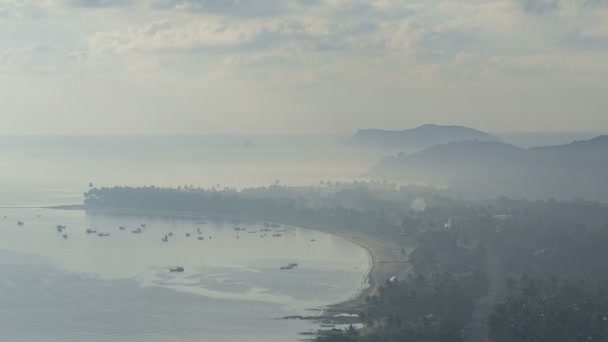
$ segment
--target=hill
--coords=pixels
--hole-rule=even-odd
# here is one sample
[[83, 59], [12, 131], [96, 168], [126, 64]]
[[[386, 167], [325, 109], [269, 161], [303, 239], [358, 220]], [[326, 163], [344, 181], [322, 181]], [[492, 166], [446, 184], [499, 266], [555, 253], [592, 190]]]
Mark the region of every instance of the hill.
[[354, 136], [353, 141], [358, 144], [377, 147], [423, 148], [439, 144], [469, 140], [492, 141], [500, 141], [500, 139], [494, 136], [484, 132], [463, 126], [446, 126], [430, 124], [426, 124], [412, 129], [399, 130], [364, 129], [358, 131]]
[[498, 142], [470, 141], [452, 143], [434, 146], [413, 154], [402, 154], [384, 159], [370, 171], [372, 176], [401, 181], [429, 183], [448, 187], [466, 197], [477, 198], [505, 195], [518, 198], [536, 199], [541, 198], [555, 198], [568, 199], [581, 198], [608, 201], [608, 184], [605, 180], [608, 173], [608, 136], [601, 136], [590, 140], [573, 142], [572, 144], [525, 149]]

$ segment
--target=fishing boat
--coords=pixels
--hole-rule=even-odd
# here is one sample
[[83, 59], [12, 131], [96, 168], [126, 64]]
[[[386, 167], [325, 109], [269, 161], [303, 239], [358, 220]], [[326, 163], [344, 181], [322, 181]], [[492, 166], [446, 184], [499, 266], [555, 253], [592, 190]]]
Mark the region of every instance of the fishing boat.
[[298, 263], [290, 263], [286, 266], [281, 266], [280, 269], [283, 270], [288, 270], [293, 269], [298, 266]]
[[171, 272], [184, 272], [185, 268], [181, 266], [177, 266], [175, 267], [170, 267], [169, 270]]

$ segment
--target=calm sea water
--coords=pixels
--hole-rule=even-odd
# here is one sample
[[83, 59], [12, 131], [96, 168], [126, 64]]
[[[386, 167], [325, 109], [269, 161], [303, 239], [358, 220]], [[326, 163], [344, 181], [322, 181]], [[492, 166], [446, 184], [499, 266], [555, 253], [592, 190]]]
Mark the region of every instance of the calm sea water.
[[[312, 315], [319, 307], [347, 299], [359, 290], [369, 266], [368, 254], [359, 247], [337, 237], [304, 229], [290, 228], [279, 238], [241, 232], [238, 239], [233, 229], [237, 223], [208, 221], [206, 225], [198, 225], [195, 221], [152, 217], [93, 215], [75, 211], [0, 208], [0, 341], [295, 341], [301, 338], [297, 333], [318, 329], [313, 322], [281, 319], [288, 315]], [[0, 207], [37, 206], [80, 203], [90, 181], [99, 186], [128, 185], [176, 186], [181, 185], [236, 187], [264, 186], [277, 182], [293, 185], [316, 185], [322, 180], [357, 180], [372, 165], [393, 151], [352, 148], [335, 137], [272, 136], [268, 137], [229, 136], [49, 137], [0, 137]], [[87, 228], [110, 233], [109, 237], [85, 234]], [[175, 265], [185, 266], [185, 273], [170, 273], [166, 268]], [[57, 224], [67, 224], [66, 239], [54, 229]], [[299, 266], [291, 271], [278, 269], [290, 262], [299, 262]], [[141, 235], [130, 232], [142, 223], [147, 225]], [[166, 244], [160, 238], [170, 232], [174, 234]], [[197, 240], [199, 228], [206, 240]]]
[[[88, 214], [82, 211], [71, 211], [28, 209], [0, 209], [0, 335], [4, 341], [296, 341], [304, 338], [297, 333], [315, 330], [320, 326], [307, 321], [281, 319], [288, 315], [313, 315], [319, 307], [347, 299], [362, 288], [369, 265], [368, 254], [358, 246], [332, 235], [286, 226], [281, 238], [260, 231], [264, 226], [260, 223], [249, 224], [227, 221], [208, 221], [204, 224], [188, 219], [98, 214]], [[111, 234], [107, 238], [85, 233], [87, 228]], [[54, 228], [58, 224], [66, 225], [67, 240]], [[172, 273], [166, 268], [179, 265], [185, 268], [184, 273]], [[279, 270], [290, 262], [300, 263], [294, 270]], [[257, 233], [237, 232], [233, 229], [237, 225]], [[146, 226], [141, 234], [132, 234], [143, 222]], [[170, 232], [174, 234], [166, 243], [160, 239]]]

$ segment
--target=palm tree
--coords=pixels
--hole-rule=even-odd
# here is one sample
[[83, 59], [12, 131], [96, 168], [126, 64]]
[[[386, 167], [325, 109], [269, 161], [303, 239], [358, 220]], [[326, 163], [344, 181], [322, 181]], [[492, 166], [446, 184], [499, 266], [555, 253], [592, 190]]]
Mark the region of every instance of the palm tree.
[[346, 336], [351, 337], [356, 337], [359, 335], [359, 331], [351, 324], [345, 331]]

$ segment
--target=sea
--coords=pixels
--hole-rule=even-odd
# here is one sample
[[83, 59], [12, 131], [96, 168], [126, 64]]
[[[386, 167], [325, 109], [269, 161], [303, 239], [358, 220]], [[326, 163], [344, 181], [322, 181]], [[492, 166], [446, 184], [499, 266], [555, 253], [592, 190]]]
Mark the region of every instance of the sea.
[[[317, 331], [319, 322], [283, 318], [287, 316], [318, 316], [322, 307], [350, 299], [364, 289], [371, 262], [368, 253], [357, 245], [336, 236], [296, 227], [283, 226], [264, 233], [266, 222], [243, 222], [228, 218], [221, 220], [92, 213], [80, 210], [44, 209], [48, 206], [81, 203], [90, 182], [97, 186], [132, 185], [226, 187], [243, 188], [275, 184], [317, 185], [322, 181], [362, 180], [367, 169], [389, 151], [354, 149], [335, 137], [249, 136], [4, 136], [0, 140], [0, 340], [19, 342], [58, 341], [299, 341], [311, 336], [300, 334]], [[173, 267], [184, 267], [184, 272], [170, 272]], [[291, 263], [298, 263], [293, 269], [280, 269]], [[67, 227], [59, 233], [57, 225]]]
[[[41, 209], [50, 206], [82, 203], [84, 193], [90, 186], [192, 186], [240, 189], [278, 184], [309, 186], [327, 182], [366, 180], [366, 172], [383, 158], [403, 150], [365, 147], [350, 145], [348, 136], [321, 135], [172, 135], [114, 136], [31, 136], [0, 136], [0, 340], [12, 342], [65, 341], [198, 341], [300, 341], [321, 327], [317, 322], [283, 318], [296, 315], [318, 315], [322, 307], [350, 299], [364, 289], [371, 260], [364, 249], [339, 237], [296, 227], [282, 227], [280, 232], [262, 232], [266, 222], [241, 222], [234, 220], [189, 219], [174, 217], [97, 214], [76, 210]], [[507, 139], [531, 146], [541, 144], [537, 136], [511, 136]], [[566, 143], [569, 137], [545, 137], [543, 141]], [[184, 267], [184, 272], [171, 272], [171, 267]], [[298, 263], [293, 269], [280, 269], [290, 263]], [[62, 232], [57, 232], [57, 225], [67, 226]], [[140, 227], [141, 234], [132, 233]]]

